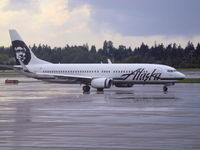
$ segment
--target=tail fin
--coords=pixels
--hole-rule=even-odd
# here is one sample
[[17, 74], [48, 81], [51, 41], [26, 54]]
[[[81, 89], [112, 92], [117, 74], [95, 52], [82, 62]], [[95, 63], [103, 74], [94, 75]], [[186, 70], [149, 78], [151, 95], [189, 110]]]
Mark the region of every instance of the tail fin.
[[32, 64], [48, 64], [49, 62], [44, 61], [36, 57], [33, 52], [29, 49], [25, 43], [17, 32], [16, 30], [9, 30], [9, 32], [13, 48], [13, 50], [14, 52], [17, 65], [20, 65], [20, 61], [19, 61], [20, 59], [23, 63], [23, 64], [27, 65]]

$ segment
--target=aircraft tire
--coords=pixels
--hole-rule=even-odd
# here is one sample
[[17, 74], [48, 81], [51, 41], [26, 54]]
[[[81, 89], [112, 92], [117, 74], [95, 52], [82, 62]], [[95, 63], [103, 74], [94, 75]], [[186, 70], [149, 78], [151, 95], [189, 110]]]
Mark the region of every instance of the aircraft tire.
[[89, 92], [90, 90], [90, 86], [86, 86], [88, 85], [84, 86], [83, 86], [82, 90], [83, 88], [83, 92]]
[[164, 93], [165, 92], [169, 91], [168, 90], [168, 89], [165, 85], [163, 88]]

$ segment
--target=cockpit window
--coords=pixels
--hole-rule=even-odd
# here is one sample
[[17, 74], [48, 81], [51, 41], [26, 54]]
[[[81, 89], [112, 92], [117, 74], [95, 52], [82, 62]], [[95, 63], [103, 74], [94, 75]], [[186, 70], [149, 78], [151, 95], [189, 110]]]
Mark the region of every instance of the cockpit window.
[[176, 70], [167, 70], [167, 72], [176, 72]]

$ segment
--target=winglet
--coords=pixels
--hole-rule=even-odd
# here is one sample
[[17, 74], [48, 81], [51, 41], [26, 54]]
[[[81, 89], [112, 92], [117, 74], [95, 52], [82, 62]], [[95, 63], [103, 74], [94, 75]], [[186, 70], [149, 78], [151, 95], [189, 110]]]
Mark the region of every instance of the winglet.
[[112, 64], [111, 60], [110, 59], [106, 60], [108, 61], [108, 64]]

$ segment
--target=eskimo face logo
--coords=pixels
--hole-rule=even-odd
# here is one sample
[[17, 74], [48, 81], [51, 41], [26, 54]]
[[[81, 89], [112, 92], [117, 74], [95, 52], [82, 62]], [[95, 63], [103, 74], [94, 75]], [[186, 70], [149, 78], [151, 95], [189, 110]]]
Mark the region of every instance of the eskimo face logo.
[[25, 61], [26, 57], [26, 49], [21, 47], [16, 47], [14, 48], [16, 55], [16, 57], [17, 59], [22, 61], [23, 63]]
[[19, 59], [20, 60], [26, 65], [28, 65], [31, 59], [31, 54], [29, 49], [23, 41], [19, 41], [17, 40], [12, 42], [13, 48], [14, 54], [15, 52], [15, 57], [17, 65], [20, 65]]

